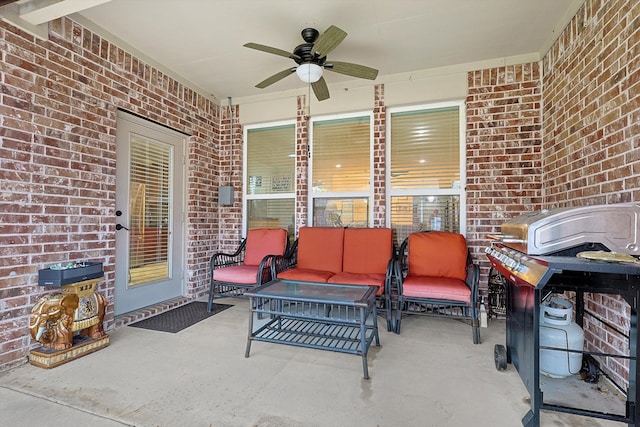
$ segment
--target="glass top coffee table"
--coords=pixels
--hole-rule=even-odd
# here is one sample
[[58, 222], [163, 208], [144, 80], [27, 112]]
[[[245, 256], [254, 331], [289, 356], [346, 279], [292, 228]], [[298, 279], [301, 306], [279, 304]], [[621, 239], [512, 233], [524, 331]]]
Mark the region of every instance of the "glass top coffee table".
[[252, 341], [262, 341], [360, 355], [362, 359], [364, 378], [368, 379], [367, 351], [375, 339], [376, 346], [380, 346], [375, 301], [376, 286], [350, 285], [281, 280], [277, 279], [244, 293], [250, 300], [250, 319], [245, 357], [249, 357]]

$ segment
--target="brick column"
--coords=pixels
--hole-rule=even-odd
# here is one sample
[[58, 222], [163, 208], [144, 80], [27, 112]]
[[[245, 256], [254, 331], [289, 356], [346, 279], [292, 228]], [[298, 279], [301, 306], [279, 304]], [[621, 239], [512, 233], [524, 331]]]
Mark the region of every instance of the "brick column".
[[373, 136], [374, 140], [373, 155], [373, 227], [385, 227], [386, 223], [386, 124], [386, 107], [384, 103], [384, 84], [375, 85], [373, 119]]
[[296, 171], [295, 224], [296, 230], [302, 226], [307, 225], [308, 209], [308, 177], [309, 155], [309, 145], [308, 136], [309, 118], [306, 113], [306, 95], [300, 95], [297, 99], [296, 138]]

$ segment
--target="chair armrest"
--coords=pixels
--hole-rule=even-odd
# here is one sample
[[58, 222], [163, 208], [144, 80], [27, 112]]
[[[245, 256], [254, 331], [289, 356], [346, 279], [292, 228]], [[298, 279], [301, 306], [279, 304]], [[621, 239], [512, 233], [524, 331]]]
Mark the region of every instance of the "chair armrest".
[[471, 291], [471, 301], [475, 306], [479, 301], [479, 287], [480, 269], [478, 265], [474, 263], [467, 265], [467, 277], [465, 282]]
[[213, 254], [210, 260], [210, 266], [212, 271], [219, 268], [242, 264], [244, 260], [244, 251], [246, 243], [246, 239], [243, 239], [240, 244], [237, 250], [233, 253], [226, 253], [220, 252]]
[[293, 268], [297, 265], [297, 254], [298, 240], [296, 239], [289, 249], [288, 249], [284, 255], [280, 255], [274, 256], [271, 260], [271, 277], [276, 278], [279, 273], [286, 270]]
[[409, 239], [407, 236], [404, 240], [395, 254], [394, 267], [394, 274], [395, 276], [399, 294], [402, 294], [402, 286], [403, 280], [407, 273], [408, 269], [408, 257], [407, 248]]
[[393, 278], [396, 274], [395, 271], [396, 265], [395, 252], [393, 256], [389, 261], [386, 269], [385, 284], [385, 295], [390, 296], [392, 292]]
[[266, 255], [261, 261], [257, 271], [256, 282], [256, 286], [259, 286], [272, 280], [273, 276], [272, 270], [273, 258], [277, 257], [274, 255]]

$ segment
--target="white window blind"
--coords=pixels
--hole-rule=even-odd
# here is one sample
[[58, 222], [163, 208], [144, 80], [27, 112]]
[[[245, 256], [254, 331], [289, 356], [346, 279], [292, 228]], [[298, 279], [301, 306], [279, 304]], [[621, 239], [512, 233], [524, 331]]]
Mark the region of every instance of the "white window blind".
[[430, 110], [400, 112], [391, 114], [391, 133], [392, 137], [391, 154], [391, 188], [396, 189], [441, 188], [453, 188], [459, 184], [460, 178], [460, 156], [459, 107], [449, 107]]
[[312, 160], [313, 192], [323, 192], [368, 191], [370, 187], [370, 152], [371, 148], [370, 123], [369, 116], [325, 121], [317, 121], [313, 123], [313, 145]]
[[390, 193], [389, 214], [391, 226], [395, 231], [396, 243], [400, 244], [411, 232], [432, 230], [462, 232], [464, 189], [461, 185], [463, 158], [461, 131], [464, 127], [461, 122], [460, 107], [461, 103], [449, 103], [425, 107], [391, 109], [389, 113], [389, 125], [388, 140], [390, 144], [388, 161], [389, 169]]
[[130, 143], [130, 182], [129, 211], [130, 215], [129, 230], [130, 241], [129, 256], [130, 267], [132, 272], [145, 272], [144, 278], [136, 274], [136, 283], [160, 279], [168, 276], [168, 227], [172, 201], [169, 196], [171, 192], [169, 186], [171, 181], [171, 147], [157, 142], [133, 137]]
[[295, 204], [295, 123], [263, 127], [248, 128], [246, 132], [246, 148], [245, 152], [246, 170], [245, 180], [246, 218], [246, 229], [263, 228], [286, 228], [293, 236]]
[[270, 128], [249, 129], [247, 133], [247, 194], [253, 195], [258, 194], [267, 194], [290, 193], [294, 192], [295, 162], [295, 125], [288, 125]]
[[315, 226], [356, 227], [368, 227], [370, 215], [371, 184], [371, 116], [346, 117], [335, 119], [321, 119], [313, 122], [312, 131], [311, 180], [312, 184], [311, 195], [311, 223]]

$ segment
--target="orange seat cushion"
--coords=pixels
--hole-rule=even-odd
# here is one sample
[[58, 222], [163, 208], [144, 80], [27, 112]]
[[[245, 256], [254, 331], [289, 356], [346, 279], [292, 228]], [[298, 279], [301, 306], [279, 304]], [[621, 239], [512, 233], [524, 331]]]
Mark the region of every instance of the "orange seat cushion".
[[385, 274], [389, 262], [392, 257], [393, 247], [393, 242], [392, 229], [388, 228], [349, 228], [344, 230], [344, 252], [343, 267], [342, 271], [350, 273], [367, 273]]
[[342, 271], [344, 228], [315, 227], [302, 227], [299, 229], [298, 244], [298, 252], [297, 267], [301, 269], [305, 269], [325, 271], [336, 273]]
[[259, 229], [253, 229], [248, 231], [244, 258], [244, 264], [258, 266], [262, 260], [267, 255], [283, 255], [287, 245], [287, 230], [278, 228], [263, 228]]
[[329, 283], [349, 284], [356, 285], [367, 285], [378, 286], [378, 290], [376, 291], [376, 295], [380, 295], [384, 293], [384, 288], [386, 273], [381, 274], [371, 273], [355, 273], [341, 272], [331, 276], [328, 280]]
[[443, 300], [448, 300], [466, 302], [470, 302], [471, 294], [471, 290], [463, 280], [455, 279], [451, 278], [415, 276], [410, 275], [403, 280], [402, 289], [402, 294], [406, 296], [422, 298], [427, 298]]
[[298, 281], [327, 282], [330, 277], [332, 277], [335, 273], [328, 271], [299, 268], [293, 268], [288, 270], [278, 273], [278, 279], [284, 279]]
[[255, 284], [257, 280], [258, 265], [238, 265], [236, 266], [231, 266], [213, 270], [213, 280], [242, 284]]
[[460, 234], [447, 232], [425, 232], [423, 233], [414, 233], [409, 236], [408, 249], [408, 263], [409, 275], [416, 276], [422, 276], [441, 277], [458, 279], [464, 281], [466, 277], [467, 257], [468, 252], [464, 236]]

